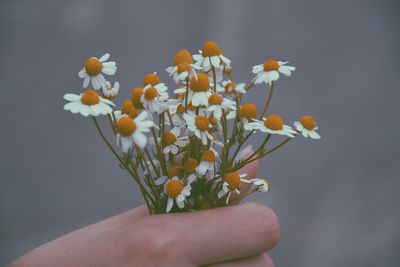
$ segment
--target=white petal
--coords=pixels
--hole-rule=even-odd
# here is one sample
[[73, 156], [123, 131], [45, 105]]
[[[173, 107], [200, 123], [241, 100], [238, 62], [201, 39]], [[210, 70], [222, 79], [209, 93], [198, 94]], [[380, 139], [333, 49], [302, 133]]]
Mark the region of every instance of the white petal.
[[172, 209], [173, 205], [173, 199], [169, 197], [168, 200], [166, 209], [166, 213], [167, 213]]
[[109, 59], [110, 55], [109, 53], [105, 53], [99, 60], [101, 62], [103, 62]]

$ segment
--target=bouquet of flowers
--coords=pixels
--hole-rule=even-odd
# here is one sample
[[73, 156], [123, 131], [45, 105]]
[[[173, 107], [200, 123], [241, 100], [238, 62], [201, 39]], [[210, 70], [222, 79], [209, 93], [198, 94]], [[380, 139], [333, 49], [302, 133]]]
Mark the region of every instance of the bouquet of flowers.
[[[142, 87], [136, 87], [132, 90], [131, 99], [124, 100], [118, 110], [112, 101], [119, 93], [119, 82], [112, 84], [104, 77], [115, 75], [117, 68], [115, 62], [108, 61], [110, 55], [106, 54], [99, 58], [94, 57], [88, 58], [78, 76], [83, 79], [84, 92], [80, 94], [65, 94], [64, 99], [70, 102], [64, 105], [64, 109], [87, 117], [91, 117], [98, 132], [119, 163], [120, 167], [127, 171], [138, 185], [151, 214], [190, 211], [229, 205], [232, 194], [240, 195], [243, 183], [249, 184], [249, 190], [235, 198], [243, 198], [255, 192], [268, 192], [269, 182], [263, 179], [246, 179], [246, 174], [240, 174], [239, 170], [251, 162], [267, 156], [283, 146], [300, 133], [306, 138], [319, 139], [316, 122], [312, 115], [303, 115], [294, 124], [294, 128], [284, 124], [283, 117], [268, 112], [273, 93], [280, 75], [290, 76], [295, 69], [286, 62], [269, 59], [253, 67], [254, 79], [248, 84], [235, 82], [232, 78], [231, 61], [225, 57], [219, 45], [212, 41], [206, 41], [199, 53], [193, 55], [187, 50], [178, 51], [173, 60], [173, 65], [165, 69], [174, 82], [174, 92], [169, 91], [166, 84], [162, 83], [156, 72], [144, 75]], [[267, 86], [269, 90], [261, 113], [254, 103], [243, 103], [246, 94], [257, 85]], [[100, 115], [105, 116], [114, 135], [113, 139], [109, 139], [97, 120]], [[256, 132], [265, 136], [261, 144], [254, 151], [247, 143]], [[272, 135], [286, 137], [275, 146], [268, 146]]]

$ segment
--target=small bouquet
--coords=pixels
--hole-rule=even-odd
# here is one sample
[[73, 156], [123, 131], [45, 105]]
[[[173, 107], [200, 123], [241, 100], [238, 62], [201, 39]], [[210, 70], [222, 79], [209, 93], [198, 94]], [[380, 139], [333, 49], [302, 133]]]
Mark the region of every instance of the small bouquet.
[[[115, 62], [108, 61], [110, 55], [106, 54], [99, 58], [94, 57], [88, 58], [78, 76], [83, 79], [84, 92], [80, 94], [65, 94], [64, 99], [70, 102], [64, 105], [64, 109], [92, 119], [99, 134], [118, 161], [119, 165], [129, 173], [138, 185], [151, 214], [192, 211], [229, 205], [232, 194], [240, 195], [243, 182], [250, 185], [248, 191], [235, 198], [242, 198], [256, 192], [268, 192], [269, 182], [263, 179], [246, 179], [246, 174], [240, 174], [239, 170], [248, 164], [270, 154], [283, 146], [300, 133], [305, 137], [319, 139], [316, 122], [313, 116], [305, 115], [294, 123], [294, 128], [284, 124], [283, 117], [268, 112], [273, 93], [280, 75], [289, 76], [296, 69], [285, 62], [269, 59], [263, 63], [253, 67], [254, 79], [248, 84], [235, 82], [232, 78], [231, 61], [225, 57], [220, 47], [214, 41], [207, 41], [197, 55], [193, 55], [187, 50], [181, 50], [176, 53], [172, 66], [165, 69], [174, 80], [173, 94], [161, 80], [155, 71], [144, 76], [142, 87], [136, 87], [132, 90], [131, 99], [124, 100], [118, 110], [112, 101], [119, 93], [119, 82], [112, 84], [104, 77], [115, 75], [117, 68]], [[242, 103], [246, 95], [255, 85], [265, 85], [269, 89], [264, 106], [260, 112], [254, 103]], [[111, 142], [97, 120], [100, 114], [105, 116], [114, 136]], [[247, 144], [252, 136], [257, 133], [264, 135], [263, 141], [254, 151]], [[282, 136], [286, 138], [274, 146], [268, 146], [272, 136]]]

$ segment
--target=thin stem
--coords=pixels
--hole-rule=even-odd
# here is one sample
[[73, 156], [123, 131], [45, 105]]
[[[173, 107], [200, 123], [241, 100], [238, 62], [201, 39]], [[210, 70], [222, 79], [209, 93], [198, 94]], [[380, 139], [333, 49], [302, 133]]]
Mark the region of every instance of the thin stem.
[[187, 76], [186, 81], [186, 85], [185, 100], [185, 113], [187, 113], [188, 102], [189, 86], [189, 79]]
[[238, 164], [230, 171], [236, 171], [242, 168], [248, 164], [254, 161], [266, 156], [271, 153], [282, 147], [289, 142], [289, 141], [294, 138], [289, 137], [281, 143], [272, 148], [264, 153], [263, 152], [260, 156], [256, 157], [253, 158], [245, 161], [240, 164]]
[[158, 155], [158, 158], [162, 167], [164, 175], [167, 175], [167, 169], [166, 171], [165, 160], [162, 151], [158, 142], [158, 139], [155, 131], [153, 127], [151, 130], [155, 143]]
[[214, 91], [216, 94], [216, 88], [217, 84], [216, 79], [216, 71], [214, 66], [212, 66], [213, 81], [214, 85]]
[[113, 147], [109, 142], [100, 127], [95, 117], [92, 117], [97, 130], [103, 140], [118, 160], [125, 168], [131, 175], [135, 180], [139, 186], [142, 194], [145, 201], [150, 214], [152, 214], [151, 206], [150, 205], [147, 198], [148, 193], [147, 192], [141, 183], [139, 177], [134, 175], [136, 174], [125, 164], [125, 163], [120, 157]]
[[267, 101], [263, 111], [261, 114], [260, 118], [258, 119], [262, 120], [263, 117], [267, 111], [271, 101], [274, 89], [275, 82], [273, 80], [270, 87], [270, 89]]
[[108, 114], [108, 118], [112, 129], [113, 133], [116, 134], [115, 123], [114, 123], [110, 114]]
[[167, 113], [171, 126], [171, 128], [174, 128], [174, 125], [171, 114], [168, 108]]

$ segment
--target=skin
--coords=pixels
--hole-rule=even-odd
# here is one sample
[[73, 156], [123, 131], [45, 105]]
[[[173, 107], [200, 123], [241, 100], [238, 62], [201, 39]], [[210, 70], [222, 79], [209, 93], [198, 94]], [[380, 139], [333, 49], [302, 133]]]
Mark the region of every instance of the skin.
[[[274, 247], [278, 241], [280, 233], [278, 220], [274, 212], [268, 207], [254, 203], [248, 203], [242, 205], [238, 205], [189, 213], [155, 215], [149, 216], [146, 206], [142, 206], [121, 214], [74, 231], [39, 247], [26, 254], [9, 265], [9, 267], [36, 266], [72, 266], [76, 267], [85, 266], [143, 266], [209, 266], [228, 267], [251, 266], [274, 266], [270, 257], [264, 253]], [[256, 161], [241, 170], [248, 174], [248, 179], [254, 178], [258, 169], [258, 162]]]

